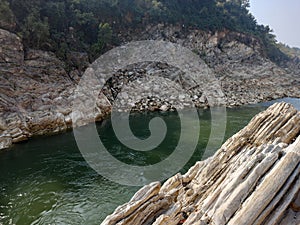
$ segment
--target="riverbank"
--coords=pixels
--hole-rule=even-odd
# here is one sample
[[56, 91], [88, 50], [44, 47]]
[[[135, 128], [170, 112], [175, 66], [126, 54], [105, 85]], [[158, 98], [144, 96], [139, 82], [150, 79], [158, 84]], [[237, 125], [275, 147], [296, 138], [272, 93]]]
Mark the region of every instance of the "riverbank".
[[[115, 72], [102, 90], [105, 95], [99, 95], [94, 117], [96, 121], [100, 121], [110, 114], [116, 96], [120, 97], [120, 103], [125, 102], [136, 93], [130, 86], [118, 96], [121, 88], [133, 81], [139, 83], [142, 90], [148, 90], [148, 96], [138, 102], [133, 102], [132, 107], [137, 111], [172, 110], [175, 103], [181, 107], [185, 107], [190, 98], [197, 107], [211, 107], [216, 105], [208, 100], [216, 98], [214, 90], [220, 91], [223, 104], [229, 107], [262, 102], [285, 97], [300, 97], [300, 73], [297, 69], [281, 68], [265, 58], [258, 41], [254, 38], [233, 32], [218, 32], [214, 33], [195, 30], [183, 31], [177, 26], [160, 25], [154, 26], [148, 26], [142, 31], [129, 31], [125, 34], [121, 34], [120, 39], [124, 42], [148, 39], [157, 40], [164, 40], [179, 44], [191, 50], [199, 55], [199, 60], [202, 70], [215, 79], [209, 83], [210, 87], [197, 86], [190, 89], [188, 78], [181, 79], [182, 75], [179, 70], [164, 63], [145, 63], [137, 65], [132, 65]], [[76, 66], [70, 71], [65, 68], [65, 64], [52, 53], [34, 50], [24, 50], [24, 46], [18, 36], [5, 30], [0, 29], [0, 41], [1, 45], [0, 58], [1, 71], [0, 108], [0, 149], [7, 148], [13, 144], [27, 140], [34, 136], [53, 134], [62, 132], [72, 128], [72, 103], [77, 97], [74, 91], [84, 71], [89, 65], [86, 53], [74, 52], [68, 56]], [[175, 101], [165, 102], [156, 97], [156, 93], [169, 86], [168, 80], [176, 74], [177, 79], [177, 85], [186, 89], [189, 96], [176, 96], [170, 87], [164, 94]], [[143, 83], [147, 78], [151, 85]], [[167, 78], [162, 81], [161, 77]]]
[[253, 225], [268, 224], [273, 225], [296, 224], [300, 223], [299, 205], [300, 201], [299, 196], [300, 183], [298, 178], [300, 173], [300, 129], [298, 125], [300, 121], [300, 113], [292, 105], [285, 103], [276, 103], [254, 117], [246, 127], [226, 141], [214, 156], [204, 161], [199, 162], [184, 175], [178, 174], [168, 180], [162, 185], [158, 182], [147, 185], [138, 191], [129, 202], [117, 208], [114, 213], [107, 217], [101, 225], [126, 224], [134, 225], [147, 224], [163, 225], [194, 224], [245, 224]]

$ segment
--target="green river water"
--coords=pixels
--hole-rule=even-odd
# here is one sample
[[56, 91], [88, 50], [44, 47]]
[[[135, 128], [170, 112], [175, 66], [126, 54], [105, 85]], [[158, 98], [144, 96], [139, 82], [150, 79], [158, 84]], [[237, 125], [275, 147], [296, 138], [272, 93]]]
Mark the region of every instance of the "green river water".
[[[35, 138], [27, 142], [15, 145], [8, 150], [0, 153], [0, 224], [16, 224], [20, 225], [33, 224], [85, 224], [89, 225], [98, 224], [119, 205], [128, 201], [139, 188], [120, 185], [106, 179], [99, 175], [85, 162], [78, 149], [72, 131], [60, 135]], [[149, 152], [139, 152], [128, 149], [120, 144], [114, 135], [109, 118], [97, 125], [98, 133], [107, 148], [113, 156], [126, 163], [140, 165], [147, 165], [156, 163], [170, 155], [178, 140], [180, 129], [177, 114], [173, 112], [161, 113], [149, 113], [133, 114], [130, 119], [132, 132], [141, 138], [149, 136], [148, 121], [155, 116], [161, 116], [165, 121], [168, 127], [168, 132], [166, 138], [157, 149]], [[256, 105], [239, 107], [232, 109], [227, 109], [227, 126], [224, 141], [245, 126], [254, 115], [263, 110], [273, 102]], [[199, 142], [193, 157], [181, 172], [184, 172], [197, 161], [201, 160], [202, 155], [207, 143], [210, 133], [210, 110], [199, 110], [201, 129]], [[300, 99], [283, 99], [294, 104], [300, 110]]]

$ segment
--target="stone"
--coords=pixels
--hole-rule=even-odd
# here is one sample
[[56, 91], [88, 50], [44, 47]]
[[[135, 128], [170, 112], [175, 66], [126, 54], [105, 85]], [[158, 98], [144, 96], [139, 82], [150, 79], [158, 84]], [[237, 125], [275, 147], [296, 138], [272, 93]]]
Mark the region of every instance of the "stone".
[[161, 111], [166, 111], [170, 108], [166, 105], [162, 105], [160, 108]]
[[19, 135], [21, 136], [18, 136], [12, 139], [12, 143], [18, 143], [23, 141], [28, 140], [28, 137], [24, 135]]
[[179, 100], [181, 101], [185, 100], [185, 95], [184, 94], [180, 94], [178, 97]]
[[25, 62], [28, 67], [35, 67], [40, 69], [44, 68], [47, 69], [51, 68], [57, 70], [58, 70], [62, 73], [65, 73], [64, 68], [64, 63], [56, 57], [54, 53], [50, 52], [43, 51], [39, 50], [29, 49], [26, 53], [25, 58]]
[[[197, 76], [203, 76], [199, 84], [195, 83], [195, 78], [183, 73], [180, 69], [161, 62], [146, 62], [132, 65], [114, 72], [110, 79], [99, 77], [100, 83], [105, 85], [100, 93], [96, 103], [98, 110], [80, 125], [96, 120], [101, 120], [110, 112], [116, 96], [125, 90], [128, 95], [124, 99], [118, 111], [128, 110], [124, 105], [128, 105], [136, 111], [154, 110], [166, 109], [165, 104], [170, 111], [187, 107], [194, 107], [189, 103], [192, 99], [196, 106], [205, 108], [223, 104], [230, 107], [246, 104], [251, 104], [284, 97], [300, 97], [300, 66], [294, 64], [284, 69], [277, 66], [264, 56], [262, 47], [257, 39], [248, 35], [230, 31], [215, 32], [208, 32], [195, 29], [184, 30], [181, 26], [162, 24], [148, 26], [144, 31], [132, 32], [128, 35], [127, 31], [121, 32], [118, 37], [122, 43], [128, 43], [128, 37], [132, 40], [146, 40], [150, 39], [171, 41], [180, 44], [198, 54], [200, 67]], [[7, 132], [18, 128], [27, 136], [63, 131], [71, 127], [72, 103], [74, 99], [83, 97], [74, 94], [75, 87], [89, 62], [86, 53], [80, 52], [68, 52], [68, 62], [63, 62], [56, 57], [54, 53], [40, 50], [27, 49], [25, 54], [21, 39], [16, 35], [0, 28], [0, 106], [1, 118], [6, 123], [0, 123], [0, 131]], [[94, 90], [98, 92], [101, 87], [98, 81], [92, 81]], [[71, 72], [66, 71], [66, 63], [71, 64]], [[152, 96], [156, 97], [150, 101], [145, 99]], [[57, 112], [64, 115], [57, 118]], [[187, 66], [195, 62], [189, 62]], [[45, 116], [45, 112], [50, 114]]]
[[24, 61], [24, 57], [23, 46], [21, 42], [21, 39], [16, 35], [8, 31], [1, 29], [0, 30], [0, 44], [1, 48], [0, 55], [0, 64], [5, 63], [15, 63], [19, 65], [22, 65]]
[[[185, 175], [177, 174], [166, 181], [161, 188], [158, 182], [147, 185], [137, 192], [138, 202], [144, 204], [137, 204], [135, 198], [119, 207], [109, 216], [105, 219], [102, 225], [117, 224], [127, 225], [153, 224], [157, 225], [170, 224], [176, 225], [181, 224], [188, 225], [203, 224], [233, 225], [240, 224], [251, 225], [276, 224], [280, 225], [291, 224], [297, 224], [296, 221], [300, 221], [299, 201], [300, 180], [298, 179], [300, 174], [300, 127], [295, 125], [300, 123], [300, 113], [292, 105], [285, 103], [276, 103], [253, 118], [248, 125], [230, 138], [224, 143], [214, 156], [204, 161], [198, 162]], [[168, 203], [162, 204], [161, 199], [165, 199]], [[148, 194], [143, 195], [146, 189]]]
[[0, 135], [0, 149], [4, 149], [9, 148], [12, 144], [12, 139], [10, 135]]
[[0, 130], [5, 131], [7, 129], [7, 125], [5, 121], [4, 122], [3, 118], [0, 117]]
[[122, 92], [120, 97], [125, 100], [127, 100], [129, 97], [127, 93], [126, 92]]
[[72, 124], [72, 120], [71, 116], [67, 115], [66, 117], [65, 115], [65, 122], [68, 127], [69, 128], [70, 128]]

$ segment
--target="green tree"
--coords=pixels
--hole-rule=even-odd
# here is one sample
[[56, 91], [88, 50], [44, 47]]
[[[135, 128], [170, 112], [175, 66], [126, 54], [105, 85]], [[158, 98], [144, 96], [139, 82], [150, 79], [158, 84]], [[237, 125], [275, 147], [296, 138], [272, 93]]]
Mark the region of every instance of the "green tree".
[[0, 0], [0, 27], [7, 29], [13, 29], [15, 26], [15, 17], [11, 9], [10, 8], [9, 3], [5, 0]]
[[[260, 39], [268, 55], [272, 60], [280, 58], [280, 52], [277, 51], [276, 40], [268, 26], [258, 25], [255, 19], [250, 13], [248, 9], [250, 5], [250, 0], [139, 0], [0, 0], [0, 16], [9, 20], [15, 15], [18, 32], [22, 33], [25, 46], [36, 48], [44, 48], [51, 43], [50, 49], [63, 56], [64, 52], [73, 51], [90, 51], [92, 57], [97, 56], [107, 50], [112, 43], [116, 44], [117, 40], [113, 38], [113, 33], [118, 32], [123, 32], [129, 29], [133, 28], [137, 30], [142, 29], [148, 24], [167, 23], [171, 24], [184, 25], [185, 29], [194, 28], [202, 30], [214, 31], [227, 29], [252, 35]], [[62, 51], [60, 46], [64, 46]]]
[[35, 10], [27, 16], [25, 20], [24, 26], [22, 27], [22, 31], [21, 33], [24, 40], [27, 43], [28, 47], [38, 48], [43, 48], [50, 44], [50, 36], [48, 20], [49, 19], [45, 18], [41, 21], [39, 11]]
[[111, 26], [107, 23], [100, 23], [98, 29], [98, 38], [97, 43], [93, 44], [91, 47], [90, 52], [92, 60], [99, 56], [104, 51], [108, 44], [110, 44], [112, 41], [112, 34], [113, 34]]

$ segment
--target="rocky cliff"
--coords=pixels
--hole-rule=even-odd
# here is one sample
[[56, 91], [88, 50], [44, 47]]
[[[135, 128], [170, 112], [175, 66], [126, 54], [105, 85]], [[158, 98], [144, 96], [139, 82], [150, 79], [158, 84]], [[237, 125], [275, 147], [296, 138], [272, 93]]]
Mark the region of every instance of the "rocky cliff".
[[[24, 51], [22, 43], [19, 37], [5, 30], [0, 29], [0, 69], [1, 73], [0, 106], [0, 149], [8, 147], [13, 143], [20, 142], [36, 135], [57, 133], [72, 127], [72, 102], [75, 97], [74, 90], [81, 74], [88, 64], [86, 54], [74, 52], [68, 54], [68, 58], [77, 68], [70, 71], [65, 71], [65, 63], [58, 59], [53, 53], [27, 49]], [[164, 40], [183, 45], [199, 55], [199, 61], [217, 80], [224, 94], [225, 105], [232, 106], [255, 103], [288, 96], [293, 97], [300, 97], [300, 72], [296, 69], [286, 69], [280, 68], [265, 57], [264, 53], [257, 39], [242, 34], [226, 31], [213, 33], [190, 29], [188, 30], [182, 27], [160, 24], [153, 26], [149, 26], [142, 30], [131, 30], [121, 33], [119, 37], [123, 44], [134, 40]], [[185, 81], [178, 70], [170, 65], [158, 62], [131, 66], [115, 72], [104, 88], [97, 107], [95, 118], [100, 120], [109, 113], [114, 100], [124, 85], [128, 84], [133, 81], [138, 81], [143, 85], [142, 80], [147, 78], [150, 73], [158, 76], [170, 77], [176, 74], [178, 78], [178, 84], [184, 86]], [[161, 102], [155, 95], [155, 91], [169, 84], [153, 78], [153, 91], [141, 101], [132, 105], [137, 110], [168, 110], [173, 109], [173, 102]], [[188, 92], [196, 106], [203, 107], [209, 106], [207, 101], [212, 93], [204, 93], [199, 85]], [[121, 100], [128, 101], [128, 95], [125, 90], [121, 96]], [[179, 99], [179, 103], [185, 106], [185, 99]], [[171, 90], [165, 95], [172, 95]], [[142, 87], [146, 89], [150, 87]]]
[[190, 49], [196, 53], [206, 62], [220, 82], [224, 93], [226, 97], [226, 104], [229, 106], [234, 106], [246, 104], [251, 104], [272, 99], [282, 98], [287, 96], [296, 97], [300, 96], [299, 88], [300, 86], [300, 69], [294, 65], [292, 69], [279, 67], [268, 59], [262, 48], [260, 43], [256, 38], [239, 33], [227, 31], [213, 33], [200, 31], [196, 29], [187, 29], [183, 27], [161, 24], [154, 26], [149, 26], [142, 30], [130, 30], [125, 34], [120, 34], [120, 39], [124, 41], [143, 40], [147, 39], [158, 40], [164, 40], [180, 44]]
[[[23, 141], [35, 135], [52, 134], [64, 131], [72, 126], [71, 115], [72, 100], [74, 96], [75, 82], [70, 75], [78, 73], [81, 71], [72, 71], [69, 75], [65, 70], [64, 62], [60, 61], [53, 53], [36, 50], [32, 50], [24, 51], [20, 38], [16, 35], [7, 31], [0, 29], [0, 83], [1, 87], [0, 92], [0, 149], [7, 148], [13, 143]], [[99, 118], [104, 116], [111, 107], [107, 100], [107, 105], [103, 105], [102, 115], [98, 115]]]
[[157, 182], [147, 185], [137, 192], [129, 202], [117, 208], [114, 213], [106, 218], [101, 225], [146, 225], [150, 224], [161, 225], [202, 225], [206, 224], [231, 225], [276, 225], [295, 225], [300, 223], [300, 198], [299, 194], [300, 186], [300, 129], [298, 125], [300, 121], [300, 112], [287, 103], [277, 103], [253, 118], [247, 126], [225, 142], [214, 156], [204, 161], [199, 162], [184, 175], [178, 174], [168, 180], [162, 185]]

